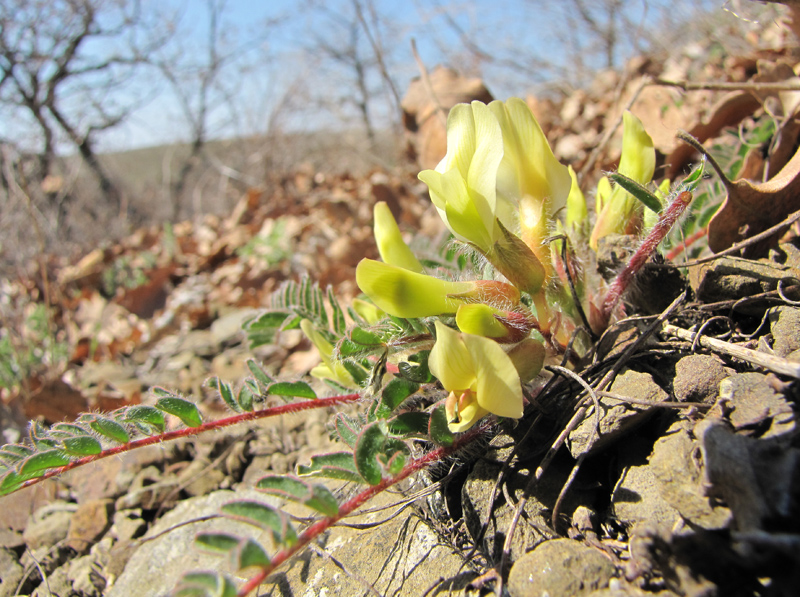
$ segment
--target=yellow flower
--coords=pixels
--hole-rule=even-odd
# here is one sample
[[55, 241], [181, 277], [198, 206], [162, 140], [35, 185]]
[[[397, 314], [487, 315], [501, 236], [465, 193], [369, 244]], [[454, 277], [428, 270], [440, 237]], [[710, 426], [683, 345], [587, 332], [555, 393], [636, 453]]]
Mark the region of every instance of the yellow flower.
[[423, 267], [403, 239], [397, 223], [388, 206], [385, 202], [377, 202], [374, 207], [374, 234], [380, 255], [384, 262], [419, 273], [423, 272]]
[[577, 177], [573, 168], [569, 165], [568, 169], [571, 179], [571, 186], [567, 201], [566, 217], [565, 219], [566, 229], [579, 238], [584, 238], [588, 232], [588, 213], [586, 201], [583, 193], [578, 185]]
[[434, 170], [424, 170], [419, 175], [419, 179], [428, 185], [433, 203], [446, 225], [459, 240], [473, 244], [485, 254], [490, 251], [501, 234], [496, 222], [497, 195], [496, 190], [496, 179], [498, 167], [503, 157], [503, 140], [499, 123], [485, 104], [476, 101], [471, 104], [458, 104], [451, 109], [447, 121], [447, 154]]
[[498, 207], [500, 211], [509, 205], [518, 206], [518, 223], [515, 227], [501, 211], [498, 216], [509, 229], [519, 229], [521, 237], [542, 263], [549, 274], [551, 270], [549, 245], [542, 242], [550, 233], [550, 228], [557, 213], [565, 207], [571, 186], [571, 179], [568, 169], [556, 159], [542, 130], [527, 104], [519, 98], [512, 98], [504, 103], [496, 100], [488, 106], [499, 122], [503, 138], [504, 152], [497, 176]]
[[334, 361], [332, 358], [334, 348], [315, 327], [311, 321], [304, 319], [300, 322], [301, 329], [317, 349], [323, 362], [311, 370], [311, 375], [320, 379], [329, 379], [347, 388], [357, 389], [359, 386], [344, 366], [339, 362]]
[[460, 282], [449, 281], [418, 273], [393, 265], [369, 259], [363, 259], [356, 268], [356, 280], [359, 287], [372, 301], [378, 308], [391, 315], [404, 318], [416, 318], [455, 313], [459, 306], [465, 302], [489, 302], [505, 309], [510, 309], [518, 303], [520, 298], [519, 291], [511, 285], [501, 282], [484, 280]]
[[512, 361], [497, 343], [485, 337], [459, 333], [436, 320], [437, 340], [430, 354], [429, 361], [430, 370], [450, 393], [445, 403], [449, 429], [454, 432], [462, 432], [473, 426], [476, 422], [489, 413], [504, 417], [519, 418], [523, 415], [523, 398], [519, 375]]
[[[599, 239], [610, 234], [635, 234], [641, 226], [643, 205], [634, 197], [618, 184], [608, 196], [602, 196], [599, 184], [598, 186], [597, 220], [590, 239], [590, 246], [596, 251]], [[624, 125], [622, 151], [618, 172], [643, 185], [647, 185], [652, 179], [655, 167], [655, 150], [652, 140], [645, 130], [640, 120], [627, 110], [622, 117]]]

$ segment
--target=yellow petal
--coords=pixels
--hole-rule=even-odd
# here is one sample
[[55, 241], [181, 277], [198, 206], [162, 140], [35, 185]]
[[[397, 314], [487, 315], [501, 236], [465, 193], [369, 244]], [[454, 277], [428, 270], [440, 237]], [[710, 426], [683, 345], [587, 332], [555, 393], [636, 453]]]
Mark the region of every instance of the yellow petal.
[[452, 392], [446, 401], [445, 407], [448, 423], [449, 430], [454, 433], [458, 433], [466, 431], [482, 418], [490, 413], [481, 407], [475, 398], [474, 392], [460, 393]]
[[396, 266], [369, 259], [363, 259], [356, 268], [356, 280], [359, 287], [372, 301], [379, 308], [391, 315], [406, 318], [424, 317], [455, 313], [461, 302], [448, 296], [470, 291], [475, 285], [468, 282], [452, 282], [421, 274]]
[[430, 370], [439, 380], [445, 389], [452, 392], [464, 391], [471, 388], [476, 381], [476, 372], [470, 353], [464, 343], [462, 335], [437, 320], [435, 324], [437, 338], [434, 346], [430, 353], [428, 363]]
[[374, 207], [374, 233], [380, 256], [384, 262], [394, 265], [419, 273], [423, 272], [423, 267], [404, 241], [396, 221], [388, 205], [384, 202], [377, 202]]
[[565, 222], [568, 229], [577, 232], [586, 229], [586, 224], [588, 220], [588, 213], [586, 201], [583, 193], [579, 187], [576, 174], [573, 168], [569, 165], [568, 169], [571, 179], [571, 185], [570, 192], [567, 199], [567, 206]]
[[481, 407], [496, 415], [505, 417], [520, 418], [523, 413], [523, 398], [519, 375], [514, 365], [509, 357], [495, 341], [479, 336], [463, 334], [462, 339], [472, 359], [475, 369], [477, 400]]
[[351, 304], [356, 313], [366, 321], [370, 325], [375, 324], [382, 320], [387, 314], [373, 304], [367, 301], [359, 299], [353, 299]]
[[475, 303], [477, 304], [465, 304], [460, 306], [456, 314], [456, 322], [460, 330], [465, 333], [498, 339], [507, 337], [510, 331], [494, 316], [499, 312], [486, 304]]

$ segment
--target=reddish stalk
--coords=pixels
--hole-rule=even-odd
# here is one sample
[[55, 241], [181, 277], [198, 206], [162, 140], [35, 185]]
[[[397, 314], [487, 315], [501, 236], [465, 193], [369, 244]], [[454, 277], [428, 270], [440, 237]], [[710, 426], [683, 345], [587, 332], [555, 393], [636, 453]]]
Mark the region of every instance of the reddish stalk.
[[634, 276], [643, 267], [647, 260], [670, 231], [672, 227], [683, 214], [691, 202], [693, 193], [687, 191], [683, 191], [672, 201], [662, 213], [658, 221], [643, 241], [630, 260], [612, 282], [603, 304], [602, 315], [606, 323], [610, 320], [611, 315]]
[[198, 426], [181, 429], [139, 439], [104, 450], [98, 454], [82, 457], [63, 466], [52, 469], [41, 476], [30, 480], [20, 485], [19, 489], [25, 488], [75, 468], [109, 456], [118, 454], [142, 447], [176, 439], [186, 437], [248, 421], [312, 409], [328, 407], [355, 401], [361, 398], [361, 394], [349, 394], [282, 405], [257, 411], [249, 412], [204, 423]]
[[671, 249], [666, 255], [667, 260], [673, 260], [682, 253], [692, 246], [693, 244], [707, 235], [707, 228], [703, 228], [690, 235], [680, 244]]
[[491, 424], [486, 423], [464, 434], [455, 440], [452, 446], [446, 447], [440, 447], [411, 462], [396, 476], [384, 479], [379, 484], [368, 488], [340, 506], [338, 514], [332, 517], [326, 517], [314, 523], [302, 532], [298, 537], [298, 541], [290, 548], [281, 551], [272, 558], [270, 566], [261, 569], [258, 573], [245, 583], [239, 591], [238, 596], [244, 597], [259, 586], [276, 568], [303, 549], [307, 544], [341, 519], [359, 508], [376, 495], [418, 471], [433, 463], [441, 460], [480, 436]]

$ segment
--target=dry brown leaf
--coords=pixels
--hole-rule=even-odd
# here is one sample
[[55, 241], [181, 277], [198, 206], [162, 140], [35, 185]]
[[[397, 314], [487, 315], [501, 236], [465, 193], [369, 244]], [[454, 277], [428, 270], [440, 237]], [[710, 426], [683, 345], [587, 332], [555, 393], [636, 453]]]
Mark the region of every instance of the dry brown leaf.
[[[721, 251], [740, 241], [753, 236], [779, 223], [792, 213], [800, 209], [800, 150], [798, 150], [786, 166], [775, 176], [767, 182], [755, 184], [747, 180], [730, 181], [721, 177], [728, 194], [720, 209], [709, 222], [708, 231], [708, 247], [715, 252]], [[768, 247], [777, 243], [780, 235], [776, 235], [759, 243], [747, 247], [744, 252], [748, 258], [762, 255]]]

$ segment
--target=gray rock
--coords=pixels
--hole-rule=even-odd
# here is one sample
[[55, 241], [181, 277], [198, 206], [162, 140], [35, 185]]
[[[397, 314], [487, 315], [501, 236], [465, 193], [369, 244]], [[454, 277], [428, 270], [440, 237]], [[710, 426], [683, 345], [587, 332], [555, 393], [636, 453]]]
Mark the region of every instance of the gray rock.
[[[596, 420], [593, 407], [578, 427], [569, 434], [568, 447], [573, 457], [577, 458], [585, 453], [593, 454], [603, 450], [642, 424], [654, 414], [655, 410], [646, 406], [628, 403], [613, 398], [601, 397], [599, 401], [601, 412], [599, 429], [600, 435], [596, 438]], [[667, 401], [670, 397], [654, 381], [650, 374], [630, 370], [626, 370], [616, 378], [610, 389], [613, 393], [651, 402]]]
[[66, 538], [68, 533], [71, 519], [78, 506], [62, 501], [58, 501], [38, 509], [31, 518], [23, 534], [23, 538], [30, 549], [34, 550], [44, 547], [50, 547]]
[[773, 342], [772, 348], [777, 356], [783, 357], [787, 357], [796, 351], [800, 350], [800, 308], [789, 306], [779, 306], [769, 310], [769, 317]]
[[678, 511], [667, 503], [661, 495], [660, 487], [656, 477], [650, 465], [626, 467], [615, 487], [612, 496], [612, 509], [616, 518], [627, 525], [634, 526], [639, 523], [646, 521], [657, 526], [660, 530], [667, 531], [671, 530], [680, 517]]
[[[19, 561], [19, 557], [13, 551], [4, 548], [0, 548], [0, 597], [10, 597], [17, 594], [17, 590], [23, 577], [24, 570]], [[24, 585], [21, 589], [25, 590]]]
[[509, 575], [508, 590], [511, 597], [535, 597], [578, 596], [589, 595], [594, 591], [608, 586], [610, 579], [615, 575], [615, 567], [606, 555], [598, 550], [571, 539], [554, 539], [542, 543], [533, 550], [515, 561]]
[[793, 409], [788, 403], [783, 395], [775, 391], [767, 381], [767, 375], [755, 372], [748, 372], [734, 375], [724, 380], [719, 387], [719, 399], [727, 402], [733, 409], [729, 416], [730, 422], [737, 428], [745, 426], [766, 426], [766, 430], [759, 434], [761, 438], [782, 437], [789, 443], [796, 428], [796, 423]]
[[172, 510], [164, 515], [149, 531], [145, 536], [155, 538], [139, 544], [125, 566], [123, 571], [116, 580], [109, 575], [108, 582], [113, 584], [107, 592], [107, 597], [167, 597], [184, 573], [200, 569], [225, 569], [226, 563], [222, 558], [196, 550], [193, 545], [194, 536], [200, 532], [225, 532], [254, 537], [269, 549], [272, 544], [270, 535], [266, 533], [257, 534], [252, 526], [225, 518], [214, 518], [195, 523], [189, 523], [194, 519], [217, 514], [222, 504], [239, 499], [253, 499], [274, 504], [278, 501], [253, 490], [240, 490], [236, 492], [228, 491], [218, 491], [208, 495], [182, 501]]
[[78, 558], [69, 563], [65, 566], [67, 570], [67, 576], [74, 591], [86, 597], [102, 597], [106, 585], [106, 581], [101, 572], [101, 566], [93, 555]]
[[72, 584], [67, 574], [66, 566], [62, 566], [48, 574], [46, 581], [41, 584], [31, 593], [31, 597], [77, 597], [76, 592], [72, 588]]
[[731, 520], [731, 513], [729, 509], [709, 499], [705, 494], [703, 473], [695, 457], [695, 444], [687, 431], [677, 421], [655, 444], [649, 461], [651, 470], [657, 481], [661, 495], [668, 504], [694, 525], [710, 530], [727, 528]]

